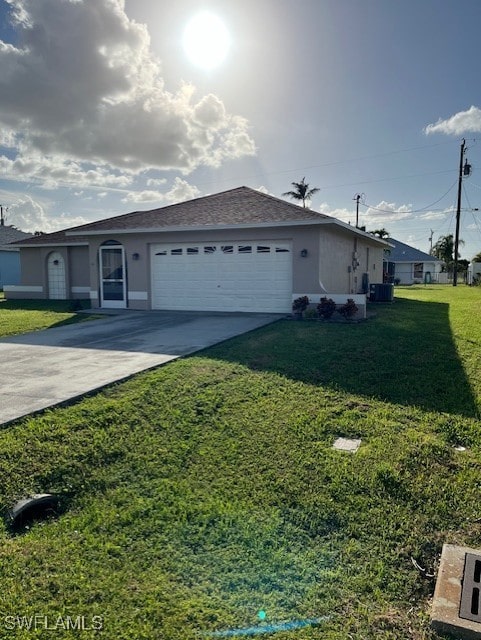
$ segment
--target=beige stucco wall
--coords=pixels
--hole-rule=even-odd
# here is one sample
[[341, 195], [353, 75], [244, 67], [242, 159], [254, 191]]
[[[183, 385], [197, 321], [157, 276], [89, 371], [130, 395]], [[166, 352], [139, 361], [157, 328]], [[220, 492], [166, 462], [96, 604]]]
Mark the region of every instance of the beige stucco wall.
[[[21, 250], [22, 285], [42, 288], [41, 292], [32, 292], [32, 296], [21, 294], [9, 297], [48, 297], [47, 258], [50, 251], [59, 251], [65, 258], [68, 296], [72, 298], [90, 298], [94, 308], [99, 306], [99, 247], [108, 240], [118, 241], [125, 249], [128, 307], [135, 309], [151, 309], [150, 245], [160, 243], [226, 241], [280, 240], [292, 242], [292, 295], [354, 294], [362, 292], [362, 273], [367, 272], [371, 283], [382, 282], [382, 265], [383, 251], [367, 238], [357, 237], [348, 229], [343, 229], [331, 224], [307, 226], [282, 226], [267, 228], [237, 229], [158, 233], [95, 235], [89, 237], [89, 246], [25, 248]], [[358, 264], [353, 263], [356, 247]], [[133, 254], [139, 254], [139, 260], [133, 260]], [[304, 256], [300, 255], [303, 250], [308, 253]]]
[[41, 269], [42, 259], [42, 248], [25, 248], [20, 251], [21, 273], [21, 285], [44, 285], [44, 281], [45, 277]]
[[[160, 243], [226, 241], [276, 240], [291, 241], [293, 254], [293, 290], [309, 287], [316, 292], [322, 293], [318, 276], [318, 267], [319, 227], [280, 227], [260, 229], [232, 229], [224, 230], [138, 234], [102, 236], [91, 236], [89, 258], [92, 306], [99, 305], [99, 248], [106, 241], [113, 240], [121, 243], [125, 250], [129, 307], [137, 309], [149, 309], [151, 297], [150, 245]], [[304, 259], [300, 254], [302, 249], [307, 249], [308, 255]], [[134, 299], [144, 294], [147, 296], [147, 300]], [[139, 260], [132, 259], [133, 253], [139, 253]]]
[[321, 282], [326, 292], [331, 293], [347, 293], [356, 294], [362, 292], [362, 285], [363, 273], [369, 273], [369, 283], [382, 283], [383, 251], [375, 242], [361, 236], [355, 236], [348, 231], [341, 228], [331, 227], [328, 233], [321, 233], [319, 237], [319, 274]]
[[[287, 240], [292, 242], [293, 258], [293, 280], [292, 285], [293, 297], [307, 293], [313, 295], [329, 293], [360, 293], [362, 289], [362, 273], [368, 273], [370, 283], [382, 283], [383, 249], [367, 238], [354, 237], [350, 230], [339, 229], [334, 225], [315, 225], [309, 226], [219, 230], [139, 234], [113, 234], [109, 236], [90, 236], [90, 273], [92, 306], [99, 306], [99, 261], [98, 256], [99, 248], [105, 241], [113, 240], [121, 243], [125, 250], [129, 308], [149, 309], [151, 297], [150, 245], [159, 243], [260, 240]], [[356, 247], [359, 264], [353, 267], [353, 253]], [[141, 257], [137, 260], [131, 259], [135, 252]], [[303, 257], [300, 252], [307, 249], [307, 256]]]
[[25, 247], [20, 250], [21, 276], [21, 282], [19, 286], [6, 289], [6, 296], [10, 299], [20, 298], [43, 299], [49, 299], [47, 262], [49, 254], [54, 251], [60, 253], [65, 263], [65, 270], [67, 298], [72, 299], [77, 298], [84, 299], [89, 297], [88, 246], [63, 247], [59, 246], [51, 246], [47, 247]]
[[[83, 287], [87, 288], [90, 286], [88, 265], [89, 255], [89, 250], [87, 246], [83, 246], [79, 247], [70, 247], [68, 252], [69, 256], [69, 261], [70, 287]], [[88, 293], [83, 297], [88, 297]]]

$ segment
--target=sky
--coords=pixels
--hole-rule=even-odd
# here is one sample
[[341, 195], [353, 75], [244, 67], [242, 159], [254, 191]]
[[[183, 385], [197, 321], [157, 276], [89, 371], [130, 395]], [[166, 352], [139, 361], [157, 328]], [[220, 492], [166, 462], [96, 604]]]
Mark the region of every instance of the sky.
[[119, 214], [155, 208], [245, 185], [279, 197], [303, 178], [318, 190], [310, 204], [313, 210], [356, 224], [356, 196], [360, 194], [359, 223], [369, 231], [385, 227], [392, 237], [425, 251], [442, 236], [455, 232], [461, 141], [466, 140], [465, 160], [472, 166], [471, 175], [463, 178], [461, 193], [461, 257], [470, 259], [481, 250], [481, 103], [479, 55], [480, 0], [253, 0], [0, 0], [0, 204], [4, 207], [7, 222], [22, 230], [50, 232]]

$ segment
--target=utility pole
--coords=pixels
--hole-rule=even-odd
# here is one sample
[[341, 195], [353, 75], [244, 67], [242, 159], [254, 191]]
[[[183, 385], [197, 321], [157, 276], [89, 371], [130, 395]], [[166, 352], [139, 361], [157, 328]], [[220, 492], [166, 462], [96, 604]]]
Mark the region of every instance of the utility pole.
[[[454, 249], [454, 263], [453, 282], [453, 286], [456, 287], [457, 283], [458, 258], [459, 240], [460, 217], [461, 211], [462, 183], [463, 175], [463, 162], [466, 144], [464, 137], [461, 142], [459, 167], [458, 188], [456, 218], [455, 246]], [[465, 175], [469, 175], [471, 167], [467, 163], [464, 169]]]
[[0, 205], [0, 226], [2, 226], [3, 228], [5, 220], [4, 219], [4, 209], [3, 205]]
[[430, 246], [430, 255], [432, 255], [433, 243], [433, 233], [434, 233], [432, 229], [430, 229], [431, 233], [430, 238], [429, 236]]
[[353, 199], [354, 200], [356, 200], [356, 228], [359, 228], [359, 203], [362, 196], [362, 194], [356, 194]]

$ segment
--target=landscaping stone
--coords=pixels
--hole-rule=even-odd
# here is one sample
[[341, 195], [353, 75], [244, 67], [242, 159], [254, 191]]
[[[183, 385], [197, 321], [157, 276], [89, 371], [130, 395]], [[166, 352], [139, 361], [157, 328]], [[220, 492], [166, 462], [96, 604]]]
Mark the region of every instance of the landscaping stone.
[[333, 447], [338, 450], [350, 452], [355, 453], [359, 448], [361, 444], [361, 439], [351, 439], [340, 437], [335, 440]]

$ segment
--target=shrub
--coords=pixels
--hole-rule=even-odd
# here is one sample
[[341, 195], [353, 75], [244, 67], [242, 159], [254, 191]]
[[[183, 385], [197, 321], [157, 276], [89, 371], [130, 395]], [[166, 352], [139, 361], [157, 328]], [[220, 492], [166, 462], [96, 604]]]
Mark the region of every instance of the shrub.
[[347, 302], [338, 309], [338, 312], [346, 319], [352, 318], [357, 312], [358, 308], [353, 299], [348, 299]]
[[301, 296], [293, 301], [292, 306], [292, 310], [295, 312], [301, 313], [305, 311], [305, 310], [309, 304], [309, 300], [308, 296]]
[[336, 303], [331, 299], [326, 297], [320, 298], [320, 302], [317, 306], [317, 310], [319, 317], [326, 319], [331, 318], [336, 309]]

